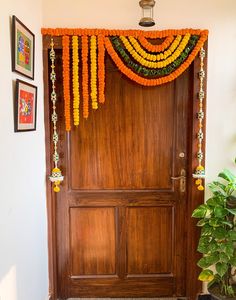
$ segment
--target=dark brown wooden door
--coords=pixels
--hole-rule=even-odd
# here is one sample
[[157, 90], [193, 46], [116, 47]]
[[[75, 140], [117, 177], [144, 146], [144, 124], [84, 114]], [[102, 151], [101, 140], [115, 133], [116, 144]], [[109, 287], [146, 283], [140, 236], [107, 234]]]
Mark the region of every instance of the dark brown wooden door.
[[[191, 68], [175, 81], [158, 87], [142, 87], [128, 80], [108, 60], [106, 75], [106, 103], [96, 111], [91, 112], [88, 120], [81, 120], [80, 126], [66, 135], [62, 124], [59, 130], [61, 141], [59, 150], [62, 154], [62, 169], [66, 179], [61, 190], [56, 199], [56, 212], [58, 293], [60, 297], [150, 297], [185, 296], [186, 264], [186, 192], [180, 190], [180, 180], [174, 180], [170, 177], [181, 175], [181, 170], [187, 170], [188, 104], [191, 99]], [[63, 118], [63, 111], [61, 102], [59, 116]]]

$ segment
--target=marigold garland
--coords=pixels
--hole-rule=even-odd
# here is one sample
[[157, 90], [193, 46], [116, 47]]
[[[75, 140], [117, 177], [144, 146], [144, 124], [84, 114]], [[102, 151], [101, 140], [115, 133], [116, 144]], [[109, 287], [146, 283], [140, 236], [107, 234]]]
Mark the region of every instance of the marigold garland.
[[126, 50], [118, 37], [111, 37], [110, 39], [116, 52], [120, 55], [123, 61], [125, 61], [125, 65], [127, 66], [139, 75], [142, 75], [143, 77], [154, 78], [162, 76], [168, 75], [177, 69], [186, 59], [194, 48], [196, 44], [199, 39], [199, 36], [195, 36], [193, 35], [190, 39], [184, 50], [176, 60], [174, 61], [169, 65], [163, 68], [159, 68], [153, 69], [142, 66], [137, 62], [133, 60], [132, 59], [126, 51]]
[[[162, 68], [168, 65], [178, 58], [186, 46], [189, 40], [191, 35], [190, 34], [186, 34], [183, 38], [181, 42], [177, 48], [171, 56], [162, 61], [158, 62], [151, 62], [145, 59], [136, 52], [126, 37], [122, 36], [120, 38], [124, 44], [125, 47], [133, 57], [136, 61], [137, 61], [142, 65], [151, 68]], [[162, 58], [164, 58], [163, 56], [162, 54]], [[181, 35], [180, 38], [181, 40]]]
[[87, 35], [83, 35], [81, 39], [82, 43], [82, 78], [83, 96], [83, 117], [87, 119], [89, 114], [89, 101], [88, 82], [88, 37]]
[[104, 36], [102, 35], [98, 35], [98, 79], [99, 87], [98, 85], [99, 93], [99, 103], [104, 103], [105, 101], [105, 93], [104, 95], [105, 89], [105, 53], [104, 40]]
[[98, 108], [97, 95], [97, 40], [96, 36], [91, 36], [90, 41], [90, 49], [91, 67], [91, 93], [92, 107], [93, 109], [97, 109]]
[[73, 54], [72, 52], [73, 62], [73, 75], [72, 79], [73, 83], [73, 98], [74, 96], [73, 103], [73, 109], [74, 125], [77, 126], [79, 125], [79, 105], [80, 101], [79, 86], [79, 64], [78, 45], [78, 36], [73, 36], [72, 39], [72, 46]]
[[[63, 78], [65, 109], [66, 130], [70, 130], [70, 80], [69, 36], [72, 35], [73, 63], [72, 69], [73, 73], [73, 106], [74, 124], [78, 126], [79, 120], [79, 106], [80, 98], [79, 91], [78, 36], [81, 36], [82, 54], [82, 84], [83, 106], [83, 116], [87, 119], [89, 112], [89, 96], [91, 97], [92, 104], [92, 108], [97, 108], [99, 102], [104, 104], [105, 98], [104, 94], [105, 86], [105, 51], [107, 51], [115, 63], [122, 72], [132, 80], [142, 85], [154, 86], [171, 81], [183, 73], [194, 59], [207, 38], [208, 30], [197, 30], [191, 29], [175, 30], [153, 31], [129, 30], [82, 29], [58, 29], [42, 29], [42, 33], [58, 36], [63, 36], [62, 40], [63, 50]], [[164, 41], [159, 45], [154, 45], [147, 39], [161, 39]], [[89, 94], [89, 84], [88, 55], [90, 58], [90, 79], [91, 93]], [[91, 44], [89, 50], [88, 40], [89, 36]]]
[[[132, 49], [132, 45], [139, 55], [148, 60], [155, 61], [159, 61], [165, 59], [173, 53], [181, 41], [182, 37], [181, 35], [178, 35], [169, 48], [165, 52], [156, 54], [152, 54], [148, 53], [143, 49], [141, 48], [136, 39], [131, 36], [129, 37], [129, 41], [125, 38], [126, 43], [130, 49]], [[131, 46], [129, 43], [130, 40]]]
[[168, 48], [173, 41], [175, 37], [172, 35], [166, 37], [162, 44], [157, 45], [153, 45], [147, 41], [147, 39], [143, 36], [139, 36], [138, 39], [143, 48], [151, 52], [161, 52]]
[[63, 69], [63, 81], [64, 101], [64, 105], [65, 123], [66, 131], [70, 131], [71, 127], [70, 107], [70, 65], [69, 67], [70, 62], [69, 47], [70, 39], [69, 41], [69, 36], [63, 36], [62, 41], [63, 53], [62, 51]]
[[48, 28], [42, 28], [41, 31], [42, 35], [57, 36], [73, 35], [82, 36], [89, 36], [102, 34], [102, 35], [107, 37], [110, 36], [120, 36], [122, 35], [127, 37], [129, 36], [133, 36], [137, 38], [141, 36], [145, 37], [146, 38], [156, 39], [157, 38], [161, 39], [169, 36], [184, 35], [189, 32], [192, 35], [199, 35], [202, 37], [204, 36], [206, 39], [208, 35], [208, 30], [192, 29], [174, 29], [159, 31], [154, 31], [132, 30], [121, 30], [99, 29], [91, 29], [71, 28], [73, 29], [65, 28], [54, 28], [56, 29]]
[[170, 75], [155, 79], [147, 79], [140, 76], [136, 74], [127, 67], [120, 58], [114, 49], [108, 37], [105, 38], [105, 45], [108, 52], [111, 57], [121, 72], [127, 76], [129, 78], [142, 85], [150, 86], [154, 86], [162, 84], [169, 82], [173, 80], [182, 74], [188, 67], [195, 58], [197, 54], [203, 45], [206, 39], [206, 37], [205, 36], [201, 36], [197, 43], [195, 47], [184, 63], [176, 70], [170, 74]]

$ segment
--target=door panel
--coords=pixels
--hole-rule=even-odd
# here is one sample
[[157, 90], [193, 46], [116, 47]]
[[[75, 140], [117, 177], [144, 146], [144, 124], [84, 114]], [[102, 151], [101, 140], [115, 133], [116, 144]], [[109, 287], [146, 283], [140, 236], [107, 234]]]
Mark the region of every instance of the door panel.
[[116, 269], [115, 260], [115, 208], [70, 208], [70, 237], [71, 241], [70, 248], [71, 250], [72, 276], [87, 275], [97, 275], [114, 274]]
[[[57, 238], [58, 293], [60, 297], [158, 297], [185, 296], [186, 254], [186, 228], [185, 224], [186, 202], [186, 192], [180, 192], [179, 182], [171, 180], [171, 176], [178, 176], [182, 169], [187, 169], [188, 107], [191, 89], [191, 68], [175, 81], [158, 87], [142, 87], [125, 78], [107, 58], [106, 83], [106, 103], [96, 111], [91, 111], [88, 121], [81, 118], [81, 125], [65, 135], [63, 126], [59, 127], [59, 133], [61, 138], [60, 151], [63, 155], [61, 160], [65, 181], [57, 198], [57, 214], [56, 218]], [[63, 118], [62, 93], [61, 86], [59, 83], [59, 117]], [[57, 63], [57, 74], [61, 72]], [[185, 153], [184, 157], [178, 154]]]
[[170, 274], [172, 270], [173, 253], [172, 249], [173, 233], [173, 211], [172, 207], [132, 207], [127, 210], [128, 215], [127, 218], [127, 274], [132, 276], [134, 274]]

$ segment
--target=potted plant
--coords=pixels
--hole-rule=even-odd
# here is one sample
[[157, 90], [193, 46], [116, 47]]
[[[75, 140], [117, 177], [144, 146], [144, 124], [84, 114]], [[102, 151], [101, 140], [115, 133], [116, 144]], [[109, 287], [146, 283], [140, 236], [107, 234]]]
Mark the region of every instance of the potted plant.
[[233, 280], [233, 275], [235, 275], [236, 259], [236, 251], [235, 247], [236, 237], [236, 225], [235, 221], [236, 211], [236, 198], [234, 194], [236, 190], [236, 176], [228, 170], [224, 170], [218, 175], [219, 179], [209, 184], [212, 195], [206, 202], [206, 203], [199, 206], [193, 211], [192, 217], [200, 219], [197, 224], [201, 229], [200, 237], [198, 247], [198, 251], [204, 255], [197, 263], [202, 270], [199, 276], [199, 280], [208, 282], [208, 288], [214, 299], [224, 299], [236, 297], [236, 289]]

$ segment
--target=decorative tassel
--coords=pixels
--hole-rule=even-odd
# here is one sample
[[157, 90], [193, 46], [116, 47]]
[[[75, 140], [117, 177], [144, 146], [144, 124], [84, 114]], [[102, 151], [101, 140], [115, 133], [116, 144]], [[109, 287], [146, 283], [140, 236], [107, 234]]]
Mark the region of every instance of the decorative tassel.
[[52, 38], [51, 40], [51, 48], [50, 53], [51, 67], [51, 71], [50, 78], [52, 85], [51, 99], [52, 103], [52, 107], [53, 111], [51, 116], [51, 120], [53, 124], [53, 138], [54, 152], [53, 157], [54, 167], [52, 170], [51, 176], [49, 176], [50, 181], [54, 184], [54, 189], [53, 187], [54, 192], [59, 192], [60, 190], [60, 185], [64, 178], [62, 175], [61, 171], [58, 167], [59, 157], [59, 155], [57, 151], [57, 146], [59, 139], [57, 131], [57, 125], [58, 117], [56, 111], [56, 107], [57, 97], [55, 83], [56, 79], [55, 66], [55, 59], [54, 42]]
[[205, 95], [204, 92], [204, 81], [205, 75], [204, 66], [205, 50], [202, 48], [199, 55], [200, 57], [200, 70], [199, 75], [200, 85], [198, 97], [199, 103], [199, 111], [197, 115], [197, 117], [199, 121], [199, 129], [197, 134], [198, 144], [198, 151], [197, 153], [198, 165], [193, 175], [193, 177], [197, 179], [195, 183], [197, 186], [198, 190], [202, 191], [204, 190], [203, 181], [204, 177], [205, 179], [205, 169], [202, 165], [202, 162], [204, 158], [204, 153], [203, 155], [202, 147], [204, 136], [202, 128], [203, 128], [204, 113], [203, 108], [203, 103]]

